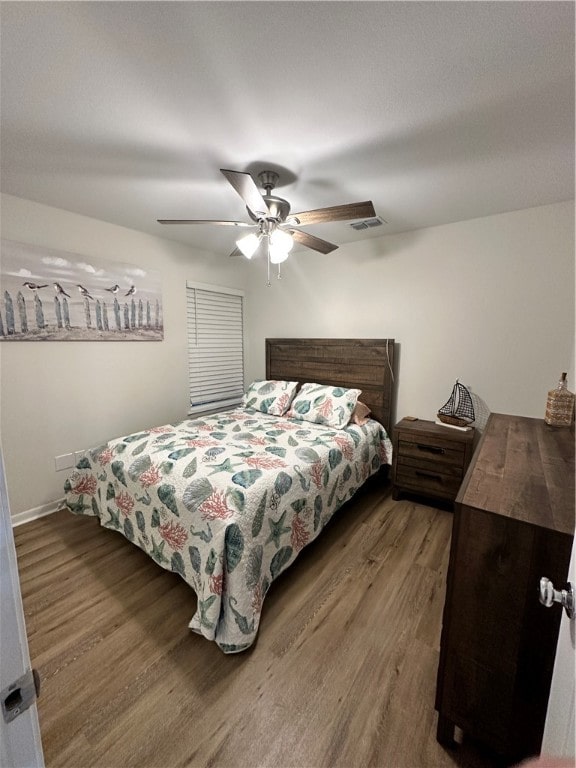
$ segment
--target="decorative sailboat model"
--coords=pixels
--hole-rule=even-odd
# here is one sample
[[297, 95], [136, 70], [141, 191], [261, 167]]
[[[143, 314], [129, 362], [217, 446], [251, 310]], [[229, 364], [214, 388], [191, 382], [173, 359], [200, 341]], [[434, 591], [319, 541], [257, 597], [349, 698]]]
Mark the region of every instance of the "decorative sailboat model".
[[437, 414], [438, 421], [446, 425], [462, 429], [468, 428], [475, 420], [475, 413], [472, 398], [469, 390], [457, 380], [456, 381], [449, 399], [439, 410]]

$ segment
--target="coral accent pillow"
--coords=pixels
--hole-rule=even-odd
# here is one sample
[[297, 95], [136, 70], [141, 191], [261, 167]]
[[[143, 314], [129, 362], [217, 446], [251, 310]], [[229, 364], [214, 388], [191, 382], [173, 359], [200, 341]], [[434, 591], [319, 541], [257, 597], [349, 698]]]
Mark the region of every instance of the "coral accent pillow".
[[329, 386], [312, 383], [305, 383], [293, 401], [290, 410], [286, 413], [288, 417], [317, 423], [340, 429], [348, 425], [362, 390]]
[[244, 395], [243, 400], [243, 407], [257, 410], [272, 415], [281, 416], [285, 414], [289, 407], [294, 397], [299, 383], [295, 381], [255, 380], [250, 386]]
[[365, 404], [360, 401], [358, 401], [352, 415], [350, 422], [360, 426], [364, 426], [368, 422], [371, 411]]

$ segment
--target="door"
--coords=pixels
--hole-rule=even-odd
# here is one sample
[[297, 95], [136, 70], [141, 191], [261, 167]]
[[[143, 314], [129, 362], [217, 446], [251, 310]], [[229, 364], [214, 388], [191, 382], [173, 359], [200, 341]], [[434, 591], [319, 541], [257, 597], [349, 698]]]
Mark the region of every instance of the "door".
[[[44, 764], [36, 703], [24, 710], [30, 687], [29, 683], [31, 671], [12, 528], [5, 479], [2, 451], [0, 445], [0, 581], [1, 591], [0, 614], [0, 643], [2, 650], [0, 657], [0, 690], [2, 697], [0, 719], [0, 765], [9, 768], [43, 768]], [[11, 686], [26, 676], [28, 680], [23, 680], [13, 689], [8, 691]], [[6, 716], [11, 720], [6, 722]]]
[[[562, 616], [544, 733], [542, 748], [542, 754], [560, 757], [575, 757], [575, 697], [576, 621], [568, 618], [565, 611], [555, 604], [550, 610], [562, 610]], [[576, 548], [573, 544], [568, 580], [576, 587]]]

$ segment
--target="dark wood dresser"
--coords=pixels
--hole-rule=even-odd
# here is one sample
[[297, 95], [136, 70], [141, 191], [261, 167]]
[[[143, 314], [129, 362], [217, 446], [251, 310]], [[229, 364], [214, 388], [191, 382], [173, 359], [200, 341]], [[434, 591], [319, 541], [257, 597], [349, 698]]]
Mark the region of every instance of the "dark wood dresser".
[[547, 426], [543, 420], [492, 413], [456, 499], [437, 683], [436, 708], [439, 713], [437, 738], [442, 744], [453, 746], [454, 726], [506, 757], [520, 759], [540, 752], [562, 608], [558, 604], [549, 609], [539, 603], [539, 578], [548, 576], [558, 589], [566, 583], [574, 530], [574, 429]]
[[403, 419], [395, 425], [393, 433], [393, 498], [398, 499], [402, 491], [423, 496], [451, 501], [455, 499], [471, 459], [475, 430], [462, 431], [439, 425], [427, 420], [414, 420]]

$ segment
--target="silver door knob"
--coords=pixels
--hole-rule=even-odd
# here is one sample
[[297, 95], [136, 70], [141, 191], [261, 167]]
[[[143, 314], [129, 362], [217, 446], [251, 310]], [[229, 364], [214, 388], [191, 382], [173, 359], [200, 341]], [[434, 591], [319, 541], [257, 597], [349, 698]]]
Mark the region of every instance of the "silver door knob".
[[540, 593], [539, 597], [540, 603], [547, 607], [551, 607], [555, 603], [560, 603], [564, 608], [569, 619], [575, 619], [575, 608], [574, 591], [572, 585], [568, 583], [566, 589], [556, 590], [552, 582], [546, 577], [540, 578]]

